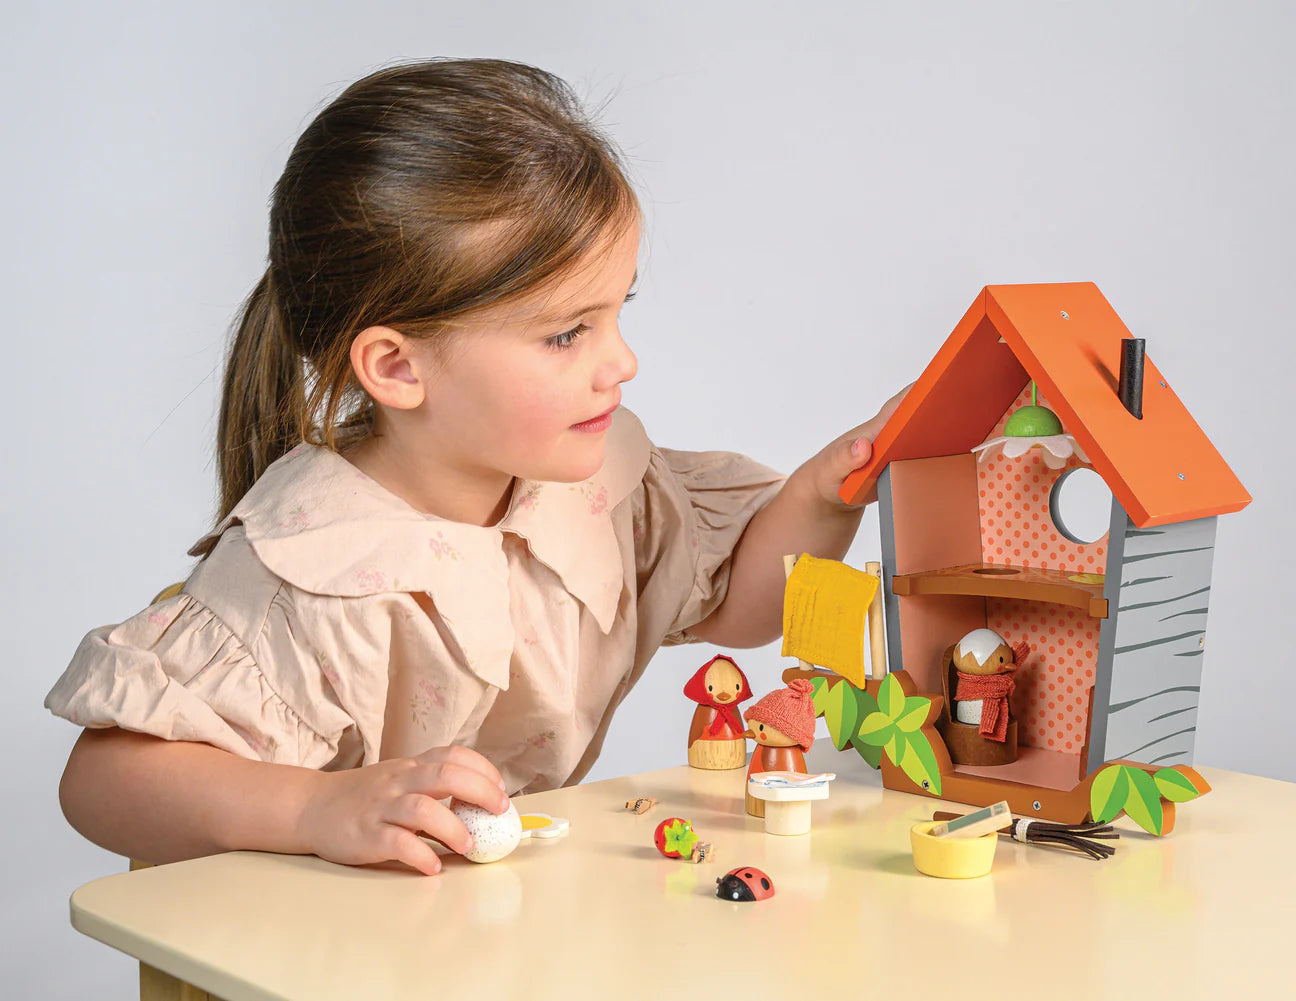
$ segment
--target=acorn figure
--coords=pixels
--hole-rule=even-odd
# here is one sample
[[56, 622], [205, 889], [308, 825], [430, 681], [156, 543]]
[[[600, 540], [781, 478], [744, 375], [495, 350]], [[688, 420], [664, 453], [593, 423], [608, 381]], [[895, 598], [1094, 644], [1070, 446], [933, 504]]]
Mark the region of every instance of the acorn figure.
[[[812, 700], [814, 686], [806, 679], [796, 679], [785, 688], [767, 694], [750, 707], [747, 713], [748, 725], [745, 736], [757, 742], [746, 776], [768, 771], [789, 771], [807, 774], [803, 751], [809, 751], [814, 739], [815, 711]], [[745, 792], [746, 813], [755, 817], [765, 817], [765, 803]]]
[[688, 765], [704, 769], [732, 769], [742, 767], [746, 759], [743, 716], [739, 704], [751, 698], [750, 686], [744, 674], [731, 657], [721, 654], [704, 664], [684, 686], [684, 695], [699, 704], [693, 715], [688, 741]]
[[1009, 699], [1015, 687], [1013, 674], [1019, 662], [1023, 662], [1030, 652], [1029, 644], [1021, 643], [1014, 647], [995, 631], [981, 627], [968, 633], [954, 647], [952, 659], [957, 672], [956, 688], [953, 694], [954, 718], [961, 723], [977, 725], [982, 738], [1000, 743], [1006, 740], [1010, 718]]

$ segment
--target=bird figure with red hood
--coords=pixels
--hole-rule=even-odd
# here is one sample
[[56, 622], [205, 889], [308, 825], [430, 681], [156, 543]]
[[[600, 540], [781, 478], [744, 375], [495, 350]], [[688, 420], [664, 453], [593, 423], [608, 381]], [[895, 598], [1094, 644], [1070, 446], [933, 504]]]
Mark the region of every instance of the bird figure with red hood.
[[[744, 736], [757, 742], [747, 773], [748, 778], [755, 773], [771, 771], [789, 771], [807, 774], [803, 752], [809, 751], [814, 741], [816, 712], [813, 703], [813, 684], [806, 679], [796, 679], [784, 688], [773, 691], [757, 701], [747, 711], [748, 728]], [[748, 792], [745, 797], [746, 812], [753, 817], [765, 817], [765, 802], [754, 797]]]
[[698, 704], [693, 716], [688, 741], [688, 764], [692, 767], [715, 770], [740, 768], [746, 762], [746, 745], [742, 712], [739, 704], [751, 698], [750, 686], [744, 674], [731, 657], [721, 654], [704, 664], [684, 686], [684, 695]]

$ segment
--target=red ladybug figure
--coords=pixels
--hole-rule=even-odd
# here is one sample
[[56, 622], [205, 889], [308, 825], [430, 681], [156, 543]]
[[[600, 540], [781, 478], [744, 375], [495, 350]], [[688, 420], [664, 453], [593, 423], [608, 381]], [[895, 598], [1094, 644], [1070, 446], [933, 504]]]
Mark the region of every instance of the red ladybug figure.
[[762, 870], [747, 866], [733, 869], [724, 876], [717, 879], [717, 897], [724, 900], [753, 902], [767, 899], [773, 896], [775, 891], [772, 881]]

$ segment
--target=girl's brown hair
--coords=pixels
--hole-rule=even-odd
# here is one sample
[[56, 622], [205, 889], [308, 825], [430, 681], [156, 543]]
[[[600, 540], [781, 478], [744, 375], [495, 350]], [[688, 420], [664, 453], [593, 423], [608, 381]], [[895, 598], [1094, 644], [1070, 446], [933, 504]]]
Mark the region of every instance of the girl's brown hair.
[[380, 324], [420, 338], [435, 335], [457, 318], [543, 286], [638, 215], [638, 204], [615, 147], [592, 123], [569, 85], [551, 74], [524, 64], [494, 59], [434, 60], [388, 67], [351, 85], [313, 120], [295, 144], [271, 198], [268, 269], [243, 305], [226, 365], [217, 439], [221, 521], [267, 467], [302, 439], [337, 450], [372, 433], [372, 403], [354, 378], [348, 353], [355, 333]]

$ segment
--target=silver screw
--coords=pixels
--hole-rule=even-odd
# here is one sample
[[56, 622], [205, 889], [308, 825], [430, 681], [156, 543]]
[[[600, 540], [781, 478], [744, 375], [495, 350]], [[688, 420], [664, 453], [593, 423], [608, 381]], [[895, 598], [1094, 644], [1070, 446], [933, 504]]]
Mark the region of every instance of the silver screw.
[[1041, 810], [1041, 804], [1039, 800], [1035, 800], [1032, 805], [1034, 810], [1037, 811]]
[[1061, 311], [1059, 316], [1065, 320], [1069, 320], [1069, 314], [1065, 311]]
[[1186, 480], [1186, 475], [1181, 472], [1180, 471], [1177, 475], [1180, 480], [1182, 481]]
[[1161, 388], [1167, 388], [1167, 383], [1163, 380], [1159, 380], [1159, 384]]

